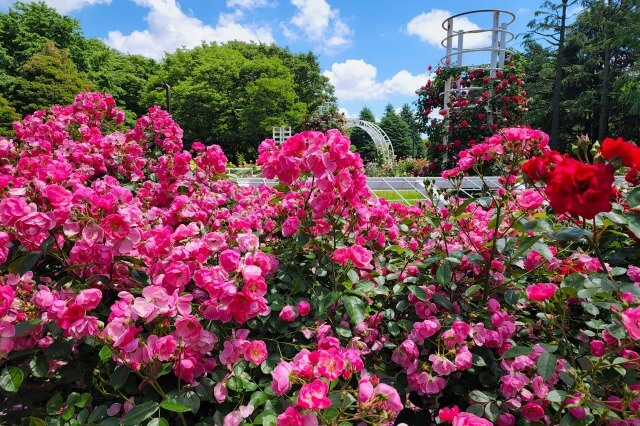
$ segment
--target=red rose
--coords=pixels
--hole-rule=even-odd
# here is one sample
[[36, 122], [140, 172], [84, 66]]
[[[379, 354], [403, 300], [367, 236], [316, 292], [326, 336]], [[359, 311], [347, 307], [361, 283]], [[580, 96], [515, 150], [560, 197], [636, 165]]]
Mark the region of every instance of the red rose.
[[564, 158], [558, 151], [551, 151], [543, 158], [535, 157], [523, 164], [522, 167], [523, 173], [527, 175], [532, 180], [535, 182], [548, 179], [553, 168], [556, 164], [561, 162]]
[[640, 147], [625, 141], [621, 138], [614, 139], [610, 138], [606, 138], [602, 143], [601, 155], [607, 160], [611, 160], [618, 158], [622, 161], [622, 165], [628, 167], [640, 168]]
[[590, 219], [600, 212], [607, 212], [611, 210], [612, 185], [615, 179], [612, 168], [604, 164], [587, 165], [571, 158], [566, 158], [557, 165], [554, 171], [550, 174], [545, 192], [554, 211], [560, 214], [568, 213]]

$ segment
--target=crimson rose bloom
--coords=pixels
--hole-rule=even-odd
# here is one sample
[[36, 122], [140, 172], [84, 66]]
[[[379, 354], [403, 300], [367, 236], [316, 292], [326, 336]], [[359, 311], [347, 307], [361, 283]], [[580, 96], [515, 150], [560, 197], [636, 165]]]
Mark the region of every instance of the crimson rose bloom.
[[610, 138], [606, 138], [602, 143], [601, 155], [608, 160], [612, 160], [618, 157], [621, 161], [623, 166], [636, 168], [640, 168], [640, 147], [625, 141], [621, 138], [614, 139]]
[[571, 158], [564, 158], [550, 175], [545, 192], [554, 211], [560, 214], [566, 213], [591, 219], [601, 212], [607, 212], [611, 210], [612, 185], [615, 180], [612, 167], [604, 164], [598, 164], [588, 165]]

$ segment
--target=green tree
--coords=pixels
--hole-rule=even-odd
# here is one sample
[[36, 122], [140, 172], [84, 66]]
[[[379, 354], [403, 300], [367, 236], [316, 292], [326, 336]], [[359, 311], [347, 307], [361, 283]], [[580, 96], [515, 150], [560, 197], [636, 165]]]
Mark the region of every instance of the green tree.
[[380, 126], [388, 136], [393, 146], [395, 156], [399, 159], [412, 156], [413, 143], [411, 137], [409, 127], [395, 111], [392, 105], [388, 104], [385, 108], [385, 114], [381, 120]]
[[47, 42], [51, 42], [59, 48], [69, 50], [71, 58], [77, 63], [81, 62], [84, 39], [79, 21], [70, 17], [62, 16], [43, 2], [25, 3], [18, 1], [11, 7], [7, 13], [0, 13], [0, 45], [11, 60], [7, 70], [8, 75], [15, 75], [19, 74], [23, 66], [33, 55], [42, 51]]
[[[197, 140], [209, 144], [219, 144], [230, 158], [238, 162], [255, 158], [260, 141], [272, 136], [272, 126], [289, 125], [300, 122], [306, 111], [306, 104], [301, 102], [295, 90], [295, 79], [290, 70], [277, 55], [269, 55], [253, 47], [238, 48], [245, 45], [238, 42], [224, 45], [204, 44], [191, 50], [181, 49], [165, 57], [160, 72], [151, 79], [150, 83], [168, 83], [172, 89], [172, 114], [184, 129], [187, 144]], [[147, 100], [164, 105], [162, 94], [150, 92]]]
[[[356, 127], [351, 129], [350, 130], [350, 137], [351, 143], [362, 158], [364, 162], [375, 162], [379, 161], [379, 157], [377, 149], [372, 139], [366, 131]], [[376, 122], [374, 114], [366, 105], [360, 112], [359, 117], [360, 120], [367, 121], [375, 124]]]
[[0, 94], [0, 136], [11, 136], [13, 133], [13, 122], [19, 120], [21, 117], [14, 108], [10, 106], [6, 98]]
[[405, 103], [400, 112], [400, 117], [407, 125], [409, 129], [409, 135], [411, 139], [411, 152], [410, 157], [416, 158], [423, 157], [426, 153], [425, 145], [422, 139], [419, 129], [419, 123], [417, 122], [415, 112], [411, 108], [409, 104]]
[[51, 43], [47, 43], [42, 51], [33, 55], [23, 66], [19, 75], [15, 80], [9, 92], [10, 104], [22, 115], [54, 105], [71, 103], [77, 93], [92, 87], [91, 83], [84, 73], [78, 72], [66, 49], [59, 49]]
[[559, 4], [549, 0], [545, 0], [539, 9], [535, 13], [536, 18], [527, 25], [533, 30], [525, 36], [525, 39], [531, 40], [540, 37], [544, 39], [548, 43], [556, 47], [554, 56], [555, 64], [555, 69], [551, 107], [551, 120], [550, 143], [551, 148], [558, 149], [559, 145], [559, 138], [561, 115], [562, 85], [562, 81], [564, 66], [564, 53], [567, 28], [567, 11], [570, 6], [574, 6], [578, 0], [562, 0]]

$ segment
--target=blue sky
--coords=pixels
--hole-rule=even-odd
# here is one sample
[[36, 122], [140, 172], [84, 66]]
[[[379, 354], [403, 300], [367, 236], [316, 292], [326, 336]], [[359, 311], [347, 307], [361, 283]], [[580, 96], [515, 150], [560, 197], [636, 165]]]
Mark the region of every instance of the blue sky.
[[[312, 51], [317, 54], [321, 68], [335, 86], [339, 107], [352, 117], [365, 106], [371, 107], [378, 120], [389, 102], [397, 108], [416, 99], [415, 91], [428, 79], [428, 65], [435, 65], [446, 52], [438, 43], [446, 35], [440, 24], [447, 16], [482, 8], [508, 10], [516, 16], [509, 30], [516, 34], [522, 33], [542, 0], [477, 1], [457, 0], [178, 0], [45, 0], [52, 8], [80, 20], [85, 36], [99, 38], [109, 45], [121, 51], [161, 59], [165, 52], [172, 52], [180, 46], [192, 47], [204, 41], [222, 42], [235, 39], [271, 43], [289, 47], [293, 52]], [[480, 13], [455, 22], [454, 28], [470, 29], [490, 27], [490, 14]], [[13, 0], [0, 0], [0, 9], [4, 11], [12, 4]], [[518, 47], [519, 41], [517, 37], [510, 45]]]

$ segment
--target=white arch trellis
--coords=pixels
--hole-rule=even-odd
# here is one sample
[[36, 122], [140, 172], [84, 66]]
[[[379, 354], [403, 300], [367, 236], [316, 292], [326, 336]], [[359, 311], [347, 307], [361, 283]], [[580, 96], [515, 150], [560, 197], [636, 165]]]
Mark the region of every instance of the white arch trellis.
[[384, 131], [384, 130], [374, 123], [368, 121], [357, 119], [347, 119], [344, 127], [347, 128], [357, 127], [365, 131], [372, 139], [381, 156], [384, 163], [389, 164], [393, 163], [394, 159], [394, 150], [391, 141], [388, 136]]

